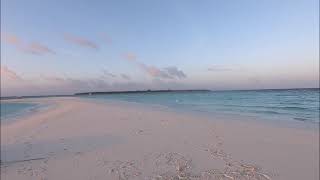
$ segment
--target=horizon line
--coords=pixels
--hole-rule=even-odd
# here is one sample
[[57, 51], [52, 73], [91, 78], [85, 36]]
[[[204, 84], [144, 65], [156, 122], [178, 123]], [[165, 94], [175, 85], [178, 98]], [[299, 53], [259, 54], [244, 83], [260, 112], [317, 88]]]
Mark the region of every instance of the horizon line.
[[225, 90], [221, 90], [201, 89], [159, 89], [151, 90], [153, 89], [141, 90], [119, 91], [98, 91], [86, 92], [82, 92], [70, 94], [59, 94], [39, 95], [33, 95], [13, 96], [0, 96], [0, 100], [17, 99], [28, 98], [32, 98], [51, 97], [66, 97], [83, 95], [88, 94], [101, 94], [106, 93], [104, 94], [111, 93], [115, 94], [120, 93], [142, 93], [146, 92], [150, 93], [155, 92], [170, 92], [189, 91], [204, 91], [213, 92], [232, 91], [259, 91], [286, 90], [298, 90], [309, 89], [307, 90], [314, 89], [320, 89], [320, 87], [309, 87], [305, 88], [273, 88], [253, 89], [243, 89]]

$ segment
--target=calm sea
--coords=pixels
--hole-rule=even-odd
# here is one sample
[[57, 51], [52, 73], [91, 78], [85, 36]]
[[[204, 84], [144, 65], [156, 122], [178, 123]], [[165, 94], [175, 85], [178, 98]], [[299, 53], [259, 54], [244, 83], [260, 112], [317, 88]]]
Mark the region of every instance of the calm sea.
[[83, 96], [87, 98], [93, 98], [99, 100], [117, 100], [147, 104], [153, 104], [166, 106], [175, 109], [211, 113], [219, 113], [235, 115], [240, 115], [260, 117], [264, 119], [304, 121], [304, 122], [319, 123], [319, 89], [292, 89], [288, 90], [263, 90], [229, 91], [194, 92], [147, 93], [139, 93], [99, 95]]

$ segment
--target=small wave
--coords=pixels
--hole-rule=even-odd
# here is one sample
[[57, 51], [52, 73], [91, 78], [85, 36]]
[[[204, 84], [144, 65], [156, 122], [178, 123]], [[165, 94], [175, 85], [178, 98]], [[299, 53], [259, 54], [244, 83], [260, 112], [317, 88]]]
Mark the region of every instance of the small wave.
[[251, 105], [252, 106], [248, 105], [224, 105], [222, 106], [231, 107], [235, 107], [250, 108], [258, 108], [273, 109], [291, 110], [310, 110], [310, 109], [305, 107], [289, 106], [258, 106], [260, 105], [255, 106]]
[[280, 104], [289, 105], [287, 104], [292, 105], [304, 105], [300, 102], [293, 102], [290, 101], [286, 102], [282, 102], [278, 103]]
[[302, 107], [290, 106], [285, 106], [283, 107], [276, 107], [274, 108], [278, 108], [286, 110], [309, 110], [309, 108]]
[[249, 112], [257, 113], [270, 114], [283, 114], [285, 113], [281, 113], [276, 111], [271, 111], [265, 110], [267, 111], [259, 110], [254, 110]]
[[294, 120], [303, 121], [308, 121], [308, 119], [302, 118], [293, 118]]

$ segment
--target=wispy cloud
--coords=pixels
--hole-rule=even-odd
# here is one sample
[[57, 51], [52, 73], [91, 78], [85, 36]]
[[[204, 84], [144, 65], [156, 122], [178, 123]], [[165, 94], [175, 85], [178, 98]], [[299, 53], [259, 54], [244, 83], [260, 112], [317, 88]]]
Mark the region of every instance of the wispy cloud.
[[124, 79], [126, 80], [130, 80], [131, 79], [128, 75], [124, 74], [119, 75]]
[[94, 49], [98, 49], [99, 47], [96, 43], [92, 41], [85, 38], [69, 34], [64, 34], [64, 39], [69, 42], [80, 46]]
[[171, 79], [179, 79], [186, 78], [186, 74], [181, 70], [178, 70], [178, 68], [173, 66], [164, 68], [160, 68], [142, 63], [137, 60], [137, 56], [133, 53], [128, 53], [124, 55], [125, 60], [126, 60], [135, 64], [136, 65], [145, 72], [151, 76], [156, 78]]
[[50, 53], [48, 54], [56, 54], [55, 52], [46, 46], [44, 45], [42, 45], [36, 42], [32, 42], [34, 43], [31, 43], [26, 46], [22, 47], [22, 50], [29, 53], [39, 55], [46, 54]]
[[4, 41], [5, 42], [14, 46], [20, 51], [36, 55], [52, 54], [56, 54], [55, 51], [54, 51], [45, 45], [42, 44], [38, 42], [30, 42], [32, 43], [25, 42], [20, 38], [17, 36], [13, 34], [4, 33], [6, 34], [2, 34]]
[[3, 80], [9, 80], [18, 81], [22, 80], [22, 76], [21, 78], [17, 73], [12, 70], [11, 70], [6, 66], [1, 66], [1, 80], [3, 77]]
[[108, 70], [104, 69], [102, 71], [104, 76], [106, 76], [114, 78], [117, 76], [114, 74], [109, 72]]

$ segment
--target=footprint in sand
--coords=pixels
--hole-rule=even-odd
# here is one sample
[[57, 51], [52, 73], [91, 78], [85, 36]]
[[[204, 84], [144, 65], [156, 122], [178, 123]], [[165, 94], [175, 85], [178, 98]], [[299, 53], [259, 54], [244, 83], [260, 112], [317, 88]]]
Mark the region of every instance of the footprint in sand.
[[151, 133], [147, 131], [149, 130], [137, 129], [139, 130], [134, 130], [134, 134], [141, 135], [146, 135]]
[[67, 143], [66, 143], [64, 138], [61, 138], [59, 139], [63, 147], [63, 150], [66, 151], [68, 150]]
[[46, 160], [39, 164], [31, 162], [25, 163], [24, 162], [21, 168], [18, 168], [17, 173], [22, 175], [32, 177], [32, 179], [47, 179], [47, 171], [48, 167], [47, 162]]
[[24, 142], [25, 147], [23, 151], [24, 157], [25, 158], [29, 158], [30, 156], [30, 154], [32, 150], [32, 144], [31, 143], [27, 141], [28, 142]]
[[48, 158], [52, 158], [57, 154], [54, 152], [49, 152], [48, 154]]
[[168, 126], [169, 124], [168, 120], [161, 120], [161, 125], [164, 126]]
[[[263, 180], [270, 180], [275, 175], [262, 171], [261, 167], [243, 162], [234, 161], [230, 160], [225, 160], [226, 164], [224, 169], [209, 169], [197, 171], [194, 170], [195, 165], [192, 163], [192, 159], [179, 153], [171, 152], [166, 153], [151, 153], [145, 156], [143, 162], [135, 161], [137, 160], [125, 161], [99, 161], [99, 165], [105, 166], [109, 168], [109, 172], [114, 175], [120, 179], [145, 179], [150, 180], [179, 179], [199, 180], [204, 179], [218, 179], [233, 180], [240, 179]], [[145, 175], [142, 170], [144, 168], [140, 165], [144, 165], [155, 168], [151, 175], [143, 176]], [[214, 151], [213, 153], [223, 156], [223, 152], [217, 151], [219, 152]]]

